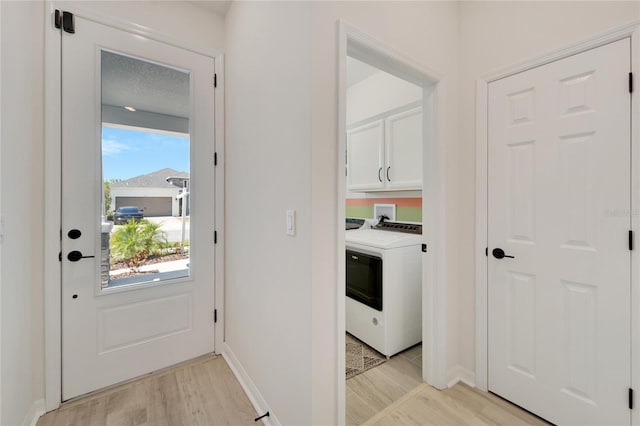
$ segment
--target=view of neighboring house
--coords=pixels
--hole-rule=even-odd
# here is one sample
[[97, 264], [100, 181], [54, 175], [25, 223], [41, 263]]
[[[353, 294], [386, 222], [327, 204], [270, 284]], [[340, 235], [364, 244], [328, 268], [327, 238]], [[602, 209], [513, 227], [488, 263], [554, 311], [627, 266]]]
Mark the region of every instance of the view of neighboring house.
[[181, 200], [176, 198], [180, 193], [182, 189], [167, 181], [167, 178], [189, 178], [189, 173], [184, 172], [180, 172], [170, 168], [165, 168], [147, 174], [138, 176], [125, 180], [112, 182], [111, 187], [112, 206], [115, 211], [124, 206], [135, 206], [139, 208], [143, 211], [145, 217], [168, 216], [179, 216]]

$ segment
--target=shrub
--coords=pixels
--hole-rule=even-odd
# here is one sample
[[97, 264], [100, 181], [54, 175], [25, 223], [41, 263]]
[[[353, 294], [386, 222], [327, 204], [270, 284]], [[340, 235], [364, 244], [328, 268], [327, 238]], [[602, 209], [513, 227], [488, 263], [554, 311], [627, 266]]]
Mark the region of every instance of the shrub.
[[116, 257], [125, 261], [132, 270], [136, 271], [138, 264], [146, 259], [149, 255], [159, 253], [166, 242], [166, 235], [160, 229], [161, 225], [144, 219], [139, 221], [130, 220], [111, 235], [110, 251]]

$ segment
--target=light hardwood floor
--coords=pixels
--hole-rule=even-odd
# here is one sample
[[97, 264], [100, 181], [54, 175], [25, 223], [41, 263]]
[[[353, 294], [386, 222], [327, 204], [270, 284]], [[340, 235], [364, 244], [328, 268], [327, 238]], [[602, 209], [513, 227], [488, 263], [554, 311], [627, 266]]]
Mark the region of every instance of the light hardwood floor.
[[422, 361], [422, 345], [417, 345], [395, 356], [378, 366], [356, 376], [346, 381], [346, 425], [360, 425], [399, 399], [422, 383], [421, 365]]
[[451, 388], [441, 391], [423, 383], [363, 424], [367, 426], [416, 425], [472, 425], [476, 426], [485, 425], [549, 425], [545, 421], [492, 394], [480, 391], [461, 383], [457, 384]]
[[[229, 367], [221, 356], [211, 356], [145, 377], [135, 381], [64, 404], [61, 408], [40, 418], [37, 426], [67, 426], [146, 425], [150, 426], [227, 425], [254, 425], [255, 411]], [[348, 425], [369, 425], [380, 426], [405, 425], [542, 425], [547, 423], [496, 396], [460, 384], [440, 392], [421, 381], [421, 346], [417, 346], [392, 358], [386, 362], [347, 381], [346, 401]]]
[[419, 345], [393, 357], [383, 364], [347, 380], [346, 395], [346, 425], [390, 426], [395, 425], [411, 426], [415, 425], [547, 425], [543, 420], [492, 394], [480, 391], [460, 383], [449, 389], [440, 391], [422, 382], [421, 366], [422, 360], [422, 347]]
[[38, 426], [62, 426], [143, 425], [155, 426], [204, 425], [254, 425], [255, 411], [243, 390], [222, 356], [211, 356], [162, 372], [65, 404], [58, 410], [51, 412], [40, 418]]

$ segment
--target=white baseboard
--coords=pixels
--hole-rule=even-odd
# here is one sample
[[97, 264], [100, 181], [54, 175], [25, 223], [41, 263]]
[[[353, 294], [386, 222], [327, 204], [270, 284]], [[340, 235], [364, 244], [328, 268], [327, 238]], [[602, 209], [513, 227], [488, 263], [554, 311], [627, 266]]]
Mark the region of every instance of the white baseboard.
[[35, 426], [38, 420], [41, 416], [45, 414], [45, 404], [44, 399], [40, 399], [33, 402], [30, 407], [23, 420], [22, 426]]
[[472, 387], [475, 387], [475, 373], [472, 371], [465, 368], [460, 365], [456, 365], [450, 369], [447, 373], [447, 387], [449, 388], [453, 386], [459, 382], [462, 382]]
[[256, 411], [260, 415], [269, 411], [269, 416], [262, 419], [264, 426], [281, 426], [281, 424], [249, 376], [233, 352], [225, 342], [223, 345], [222, 355], [228, 364], [244, 390]]

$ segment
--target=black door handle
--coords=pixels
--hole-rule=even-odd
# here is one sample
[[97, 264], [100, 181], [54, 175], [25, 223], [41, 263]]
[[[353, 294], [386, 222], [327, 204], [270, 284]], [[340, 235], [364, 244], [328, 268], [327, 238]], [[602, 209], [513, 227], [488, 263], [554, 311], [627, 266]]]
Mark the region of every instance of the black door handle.
[[96, 257], [92, 255], [90, 256], [83, 256], [83, 254], [79, 251], [74, 250], [74, 251], [69, 252], [67, 256], [67, 259], [72, 262], [76, 262], [84, 258], [92, 258]]
[[390, 170], [391, 167], [389, 167], [391, 166], [387, 167], [386, 173], [387, 181], [391, 182], [389, 174]]
[[381, 171], [382, 173], [382, 167], [380, 167], [378, 173], [378, 177], [380, 182], [382, 182]]
[[496, 248], [492, 250], [492, 255], [497, 259], [510, 258], [514, 258], [514, 256], [506, 255], [503, 249], [499, 248]]

